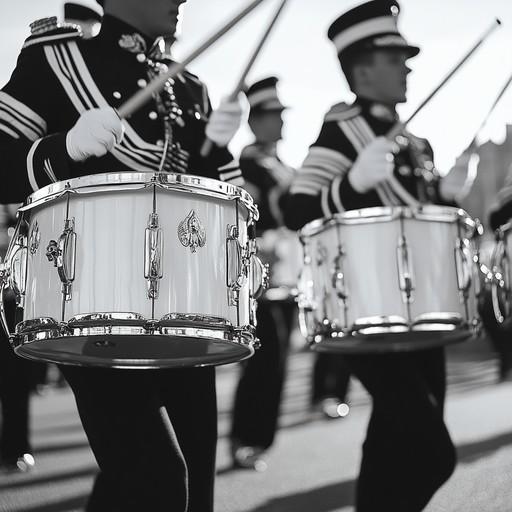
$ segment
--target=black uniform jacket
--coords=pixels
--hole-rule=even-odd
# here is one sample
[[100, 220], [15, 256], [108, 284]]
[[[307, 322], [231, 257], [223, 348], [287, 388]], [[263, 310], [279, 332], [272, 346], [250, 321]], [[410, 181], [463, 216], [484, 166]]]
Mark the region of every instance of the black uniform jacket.
[[277, 155], [274, 147], [269, 148], [261, 144], [254, 143], [244, 148], [240, 156], [240, 164], [245, 184], [252, 184], [257, 190], [259, 217], [257, 228], [259, 232], [271, 229], [276, 229], [283, 226], [283, 203], [294, 175], [295, 170], [283, 163]]
[[308, 154], [291, 187], [285, 213], [285, 223], [291, 229], [299, 229], [312, 220], [354, 209], [381, 206], [416, 206], [422, 204], [444, 204], [438, 193], [440, 176], [434, 166], [432, 150], [428, 142], [405, 132], [398, 139], [401, 150], [395, 157], [395, 168], [392, 178], [382, 185], [365, 193], [357, 193], [349, 183], [348, 177], [350, 170], [360, 151], [376, 137], [387, 134], [397, 121], [397, 117], [384, 106], [361, 99], [350, 105], [343, 103], [333, 106], [326, 115], [317, 140], [310, 146]]
[[[103, 157], [90, 159], [77, 163], [71, 161], [67, 154], [65, 142], [67, 132], [76, 122], [82, 112], [92, 108], [112, 106], [118, 108], [151, 80], [143, 51], [152, 47], [154, 42], [137, 33], [134, 28], [113, 17], [105, 15], [100, 33], [92, 39], [83, 39], [78, 28], [74, 25], [54, 23], [34, 30], [23, 46], [15, 69], [9, 81], [0, 91], [0, 160], [3, 174], [9, 186], [0, 187], [0, 203], [20, 203], [34, 191], [52, 182], [90, 174], [130, 170], [143, 172], [161, 170], [166, 134], [172, 133], [167, 139], [178, 148], [181, 156], [185, 155], [186, 165], [177, 169], [167, 168], [172, 172], [185, 172], [242, 185], [243, 181], [238, 164], [227, 149], [214, 146], [207, 158], [200, 157], [200, 149], [205, 139], [205, 126], [211, 111], [211, 107], [205, 86], [194, 76], [187, 72], [180, 73], [160, 94], [159, 102], [152, 98], [124, 121], [125, 131], [124, 140]], [[171, 114], [174, 118], [166, 131], [164, 119]]]

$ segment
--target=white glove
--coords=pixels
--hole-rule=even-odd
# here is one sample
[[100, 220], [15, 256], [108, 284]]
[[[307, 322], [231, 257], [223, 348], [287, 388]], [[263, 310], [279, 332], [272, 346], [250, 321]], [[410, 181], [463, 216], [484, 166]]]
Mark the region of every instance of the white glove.
[[206, 136], [219, 147], [223, 147], [227, 146], [238, 130], [241, 124], [243, 109], [241, 104], [238, 98], [232, 101], [228, 97], [224, 97], [221, 101], [219, 107], [215, 110], [211, 114], [205, 129]]
[[124, 134], [124, 127], [121, 120], [116, 112], [112, 107], [107, 108], [99, 108], [88, 110], [82, 113], [76, 123], [69, 131], [66, 137], [66, 147], [68, 154], [72, 160], [77, 162], [85, 160], [92, 156], [100, 157], [104, 155], [116, 144], [120, 143]]
[[356, 192], [361, 193], [367, 192], [390, 177], [392, 175], [394, 167], [394, 154], [398, 152], [399, 148], [396, 142], [388, 139], [383, 136], [379, 136], [364, 148], [359, 154], [348, 174], [349, 182]]
[[455, 164], [445, 176], [440, 180], [439, 191], [443, 199], [447, 201], [453, 201], [457, 199], [461, 199], [460, 195], [466, 184], [468, 177], [468, 168], [471, 157], [471, 153], [462, 153], [456, 160]]

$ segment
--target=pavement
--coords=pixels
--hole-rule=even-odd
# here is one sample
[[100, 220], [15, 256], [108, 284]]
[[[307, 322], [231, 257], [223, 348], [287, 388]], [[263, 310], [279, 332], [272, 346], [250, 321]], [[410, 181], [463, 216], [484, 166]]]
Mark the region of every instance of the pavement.
[[[352, 381], [348, 400], [351, 410], [345, 418], [329, 419], [312, 413], [308, 407], [313, 354], [300, 342], [294, 342], [289, 360], [278, 435], [268, 454], [266, 471], [259, 472], [232, 468], [227, 440], [233, 396], [240, 366], [236, 363], [218, 367], [219, 432], [216, 489], [216, 512], [353, 512], [355, 481], [357, 476], [361, 449], [370, 412], [370, 398], [357, 381]], [[457, 447], [459, 462], [454, 474], [432, 499], [424, 512], [512, 512], [512, 381], [498, 382], [498, 360], [488, 339], [481, 337], [448, 346], [448, 392], [446, 408], [446, 422]], [[67, 387], [50, 386], [31, 400], [32, 417], [31, 424], [36, 467], [26, 474], [0, 475], [0, 512], [77, 512], [82, 511], [93, 482], [97, 467], [78, 418], [72, 394]]]

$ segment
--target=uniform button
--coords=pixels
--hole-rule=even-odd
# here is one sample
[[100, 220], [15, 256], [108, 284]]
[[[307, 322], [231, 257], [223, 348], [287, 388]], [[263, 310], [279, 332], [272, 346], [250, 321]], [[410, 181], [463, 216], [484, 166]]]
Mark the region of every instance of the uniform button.
[[164, 145], [164, 141], [161, 139], [160, 139], [156, 141], [156, 145], [160, 147], [163, 147]]
[[142, 63], [146, 61], [146, 56], [142, 53], [138, 53], [140, 54], [137, 54], [136, 58], [138, 62]]
[[152, 120], [156, 120], [158, 117], [158, 116], [157, 112], [153, 111], [152, 110], [149, 114], [149, 118]]
[[143, 88], [147, 85], [147, 81], [144, 79], [142, 78], [137, 81], [137, 85], [141, 88]]
[[113, 93], [113, 97], [116, 99], [120, 99], [121, 97], [121, 93], [118, 91], [114, 91]]

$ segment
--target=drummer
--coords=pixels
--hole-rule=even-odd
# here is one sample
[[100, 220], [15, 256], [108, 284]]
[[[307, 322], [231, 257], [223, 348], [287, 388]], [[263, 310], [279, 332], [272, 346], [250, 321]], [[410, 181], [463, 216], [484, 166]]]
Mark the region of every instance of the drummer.
[[[146, 0], [101, 0], [104, 12], [100, 34], [93, 38], [82, 38], [77, 26], [57, 23], [55, 19], [40, 20], [32, 24], [32, 32], [24, 44], [11, 79], [0, 91], [0, 157], [10, 185], [1, 187], [0, 201], [7, 204], [23, 202], [30, 193], [52, 182], [85, 175], [117, 171], [162, 171], [196, 174], [238, 185], [243, 184], [241, 172], [226, 146], [241, 123], [242, 108], [238, 101], [225, 101], [212, 113], [205, 87], [198, 78], [186, 71], [167, 81], [164, 87], [127, 120], [121, 120], [115, 110], [157, 75], [167, 69], [172, 60], [171, 50], [182, 0], [153, 0], [149, 10]], [[186, 369], [126, 370], [63, 366], [61, 370], [74, 392], [81, 420], [99, 468], [86, 511], [142, 511], [213, 512], [213, 504], [217, 425], [215, 371], [213, 367]], [[207, 138], [214, 144], [207, 158], [200, 156], [200, 149]]]
[[[354, 102], [335, 104], [326, 115], [318, 137], [312, 145], [292, 185], [285, 220], [289, 228], [299, 229], [313, 219], [364, 207], [413, 205], [426, 204], [454, 205], [454, 198], [465, 182], [466, 172], [451, 172], [442, 180], [434, 165], [432, 150], [428, 142], [405, 131], [393, 141], [385, 136], [399, 120], [396, 105], [406, 102], [407, 80], [410, 70], [406, 62], [419, 53], [419, 48], [408, 43], [397, 29], [399, 6], [395, 1], [374, 0], [360, 5], [344, 13], [332, 23], [328, 30], [328, 37], [335, 46], [342, 72], [356, 98]], [[451, 475], [456, 464], [455, 449], [443, 419], [446, 384], [445, 354], [443, 348], [431, 348], [415, 352], [354, 355], [345, 355], [351, 370], [373, 397], [373, 407], [364, 444], [356, 494], [357, 512], [417, 512], [423, 509], [435, 493]]]

